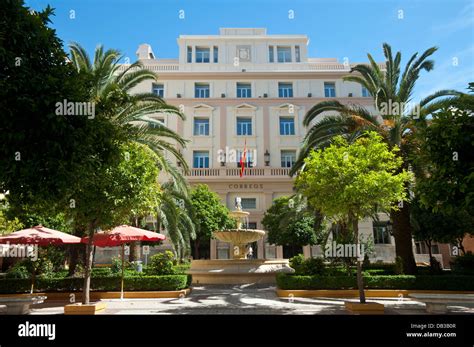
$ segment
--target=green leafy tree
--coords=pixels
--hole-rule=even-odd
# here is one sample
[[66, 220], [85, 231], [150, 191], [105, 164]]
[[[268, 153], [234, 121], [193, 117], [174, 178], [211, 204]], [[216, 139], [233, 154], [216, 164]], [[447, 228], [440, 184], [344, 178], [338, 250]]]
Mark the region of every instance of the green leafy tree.
[[[0, 152], [0, 192], [9, 191], [9, 203], [16, 207], [23, 205], [52, 209], [65, 206], [66, 193], [87, 169], [88, 163], [81, 154], [90, 150], [90, 138], [94, 128], [86, 117], [60, 116], [56, 114], [56, 103], [65, 99], [72, 101], [86, 101], [88, 96], [87, 89], [89, 81], [85, 75], [77, 73], [71, 64], [67, 64], [67, 56], [62, 47], [62, 43], [53, 29], [49, 27], [53, 10], [48, 6], [45, 10], [31, 13], [22, 0], [8, 0], [0, 2], [0, 127], [1, 131]], [[106, 141], [101, 146], [106, 147]]]
[[418, 154], [414, 159], [414, 166], [417, 171], [416, 194], [425, 208], [448, 215], [456, 213], [462, 210], [474, 217], [474, 171], [473, 167], [474, 153], [472, 149], [474, 142], [474, 94], [469, 94], [454, 99], [441, 110], [433, 113], [431, 118], [426, 125], [418, 134], [417, 138], [420, 149]]
[[213, 232], [218, 230], [235, 228], [235, 220], [229, 216], [229, 211], [226, 206], [223, 205], [218, 195], [210, 190], [208, 186], [203, 184], [195, 186], [190, 195], [194, 211], [196, 230], [196, 238], [193, 243], [194, 249], [194, 258], [199, 260], [200, 254], [200, 248], [204, 245], [208, 246]]
[[[336, 137], [331, 145], [324, 150], [312, 151], [305, 161], [306, 169], [297, 177], [297, 187], [307, 198], [309, 203], [327, 216], [336, 220], [347, 220], [352, 230], [355, 239], [358, 243], [359, 235], [358, 224], [361, 219], [371, 216], [376, 205], [388, 211], [397, 208], [395, 203], [406, 199], [405, 185], [411, 178], [411, 174], [404, 170], [400, 171], [402, 164], [402, 159], [398, 154], [398, 147], [389, 148], [380, 135], [375, 132], [369, 132], [366, 136], [359, 138], [352, 145], [341, 136]], [[361, 303], [365, 302], [360, 258], [357, 263], [357, 279]]]
[[77, 225], [84, 226], [90, 241], [87, 245], [84, 284], [84, 304], [89, 302], [90, 279], [92, 260], [92, 237], [97, 229], [107, 229], [116, 225], [126, 223], [130, 220], [131, 211], [151, 211], [157, 208], [159, 202], [157, 198], [159, 194], [157, 159], [155, 154], [142, 145], [131, 142], [118, 146], [121, 160], [113, 162], [99, 170], [94, 172], [87, 176], [88, 180], [83, 179], [79, 190], [75, 195], [75, 206], [69, 212]]
[[[367, 54], [370, 64], [362, 64], [354, 66], [351, 70], [351, 75], [343, 77], [344, 81], [355, 82], [366, 88], [373, 97], [374, 105], [380, 116], [375, 115], [367, 109], [357, 104], [344, 104], [335, 100], [330, 100], [321, 102], [312, 107], [305, 116], [303, 124], [309, 128], [297, 161], [292, 169], [292, 175], [303, 167], [304, 160], [313, 148], [323, 148], [331, 144], [336, 136], [342, 136], [351, 142], [361, 136], [368, 130], [378, 132], [390, 147], [398, 147], [402, 150], [397, 153], [403, 158], [402, 168], [407, 169], [409, 164], [408, 156], [413, 150], [411, 139], [419, 124], [423, 124], [425, 117], [444, 106], [445, 96], [457, 96], [462, 93], [452, 90], [440, 90], [424, 98], [415, 106], [407, 104], [412, 101], [413, 90], [422, 71], [431, 71], [434, 67], [434, 61], [429, 59], [437, 50], [436, 46], [429, 48], [420, 55], [416, 53], [411, 56], [402, 72], [401, 69], [401, 53], [397, 52], [394, 56], [390, 45], [383, 43], [383, 49], [385, 60], [385, 68], [378, 65], [371, 55]], [[405, 201], [400, 209], [391, 212], [397, 256], [402, 257], [405, 273], [411, 274], [416, 272], [416, 265], [412, 249], [412, 231], [410, 223], [409, 201]], [[332, 113], [324, 117], [322, 113]]]
[[435, 212], [422, 206], [418, 200], [414, 200], [417, 202], [413, 204], [411, 214], [415, 240], [424, 242], [429, 250], [430, 261], [433, 258], [432, 253], [432, 243], [434, 242], [454, 244], [458, 244], [464, 254], [464, 249], [462, 245], [462, 240], [467, 233], [471, 233], [474, 228], [474, 220], [467, 214], [465, 210], [461, 210], [447, 215], [440, 212]]
[[318, 233], [321, 229], [314, 215], [314, 212], [308, 209], [305, 202], [297, 195], [290, 197], [281, 197], [274, 199], [272, 206], [265, 212], [262, 223], [268, 232], [268, 243], [275, 244], [292, 248], [292, 256], [299, 252], [295, 250], [305, 245], [312, 245], [317, 243]]

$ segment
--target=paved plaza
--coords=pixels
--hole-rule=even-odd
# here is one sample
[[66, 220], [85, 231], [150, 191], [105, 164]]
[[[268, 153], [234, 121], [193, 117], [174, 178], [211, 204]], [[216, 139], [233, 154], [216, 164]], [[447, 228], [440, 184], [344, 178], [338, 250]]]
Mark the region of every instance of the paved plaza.
[[[107, 308], [103, 314], [125, 314], [130, 315], [137, 314], [141, 315], [152, 314], [168, 315], [185, 314], [222, 314], [237, 315], [242, 314], [246, 315], [267, 314], [299, 314], [303, 315], [320, 314], [324, 315], [331, 314], [350, 314], [344, 307], [345, 298], [300, 298], [296, 297], [280, 298], [276, 295], [275, 287], [267, 286], [236, 285], [232, 286], [205, 286], [194, 287], [189, 296], [175, 299], [107, 299], [102, 301], [107, 303]], [[426, 314], [424, 304], [404, 298], [372, 298], [368, 300], [385, 304], [385, 314], [403, 315], [408, 314]], [[33, 306], [32, 314], [63, 314], [63, 307], [67, 302], [55, 301]], [[461, 306], [449, 306], [449, 314], [474, 314], [474, 304], [467, 305]], [[0, 314], [5, 309], [0, 307]]]

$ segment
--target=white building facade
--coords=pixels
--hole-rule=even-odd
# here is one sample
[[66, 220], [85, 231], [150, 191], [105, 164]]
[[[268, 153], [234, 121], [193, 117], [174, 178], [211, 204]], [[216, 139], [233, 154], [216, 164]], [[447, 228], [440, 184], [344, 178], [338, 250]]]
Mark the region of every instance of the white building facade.
[[[178, 106], [187, 118], [183, 121], [172, 115], [155, 115], [158, 119], [189, 141], [187, 148], [180, 149], [191, 170], [187, 177], [191, 185], [202, 183], [206, 184], [221, 197], [223, 203], [230, 209], [234, 208], [234, 198], [241, 196], [243, 209], [250, 212], [249, 228], [265, 229], [261, 223], [264, 214], [276, 197], [293, 195], [293, 179], [287, 175], [298, 153], [306, 130], [302, 123], [304, 116], [310, 108], [321, 101], [335, 99], [343, 103], [356, 103], [373, 110], [373, 99], [358, 83], [343, 82], [342, 77], [349, 73], [352, 64], [338, 62], [336, 58], [309, 58], [307, 49], [309, 42], [307, 35], [269, 35], [264, 28], [221, 28], [219, 35], [181, 35], [177, 40], [179, 51], [179, 59], [158, 59], [148, 44], [140, 45], [137, 52], [138, 58], [147, 68], [157, 73], [159, 77], [156, 83], [144, 82], [135, 88], [134, 92], [153, 92], [163, 97], [167, 103]], [[360, 222], [360, 232], [364, 238], [374, 237], [375, 253], [371, 259], [391, 262], [395, 259], [394, 238], [388, 234], [386, 226], [387, 216], [381, 214], [381, 224], [375, 224], [370, 220]], [[261, 240], [253, 251], [257, 258], [280, 258], [284, 256], [282, 247], [268, 244], [265, 240]], [[225, 259], [230, 257], [231, 245], [211, 240], [210, 259]], [[240, 177], [241, 170], [239, 160], [245, 146], [249, 152], [244, 175]], [[306, 246], [303, 250], [306, 256], [319, 254], [317, 247]]]

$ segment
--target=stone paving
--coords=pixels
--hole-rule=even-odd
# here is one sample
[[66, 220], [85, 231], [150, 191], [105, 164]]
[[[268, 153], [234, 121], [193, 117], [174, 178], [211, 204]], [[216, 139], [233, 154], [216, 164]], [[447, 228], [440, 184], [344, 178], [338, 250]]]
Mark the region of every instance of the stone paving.
[[[107, 308], [103, 314], [137, 314], [141, 315], [152, 314], [170, 315], [183, 314], [226, 314], [235, 315], [243, 314], [247, 315], [264, 314], [298, 314], [303, 315], [320, 314], [324, 315], [331, 314], [351, 314], [344, 309], [344, 301], [349, 300], [342, 298], [300, 298], [296, 297], [282, 298], [277, 297], [275, 287], [247, 285], [237, 285], [233, 286], [195, 286], [189, 296], [175, 299], [108, 299], [103, 301], [107, 303]], [[424, 304], [407, 299], [401, 300], [397, 298], [369, 298], [369, 300], [385, 304], [385, 314], [426, 314]], [[33, 306], [32, 314], [63, 314], [63, 307], [66, 302], [51, 302]], [[474, 305], [449, 306], [449, 314], [474, 314]]]

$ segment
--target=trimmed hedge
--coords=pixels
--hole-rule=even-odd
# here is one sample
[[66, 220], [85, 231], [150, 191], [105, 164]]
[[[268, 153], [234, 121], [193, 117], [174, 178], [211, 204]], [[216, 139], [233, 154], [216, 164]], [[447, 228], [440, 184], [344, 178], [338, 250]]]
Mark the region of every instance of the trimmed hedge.
[[[141, 276], [125, 277], [124, 282], [124, 290], [129, 291], [169, 291], [180, 290], [188, 287], [190, 283], [190, 276], [182, 275], [167, 275], [163, 276]], [[38, 278], [35, 282], [35, 292], [53, 292], [78, 291], [82, 291], [83, 282], [83, 278], [54, 278], [50, 279], [44, 278]], [[2, 279], [0, 282], [0, 294], [23, 293], [29, 292], [31, 288], [31, 279]], [[121, 279], [118, 275], [113, 277], [91, 277], [91, 291], [120, 291], [121, 283]]]
[[[364, 288], [369, 289], [402, 289], [435, 290], [474, 290], [474, 276], [439, 275], [427, 276], [397, 275], [387, 276], [364, 276]], [[330, 277], [322, 276], [299, 276], [283, 274], [277, 274], [277, 285], [279, 289], [294, 290], [340, 289], [357, 289], [356, 276], [334, 276]]]

